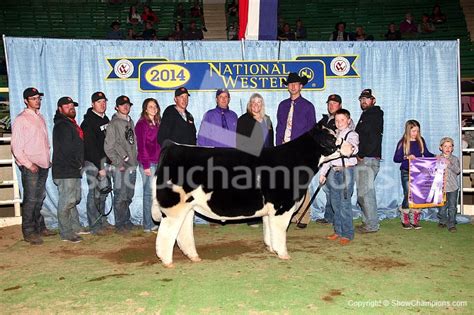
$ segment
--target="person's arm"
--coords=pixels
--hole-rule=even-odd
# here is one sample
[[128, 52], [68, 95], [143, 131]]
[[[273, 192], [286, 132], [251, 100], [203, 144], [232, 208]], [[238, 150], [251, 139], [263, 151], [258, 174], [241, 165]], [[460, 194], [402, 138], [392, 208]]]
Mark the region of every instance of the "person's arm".
[[352, 153], [352, 155], [356, 155], [358, 153], [359, 149], [359, 136], [357, 132], [353, 131], [349, 131], [346, 141], [351, 144], [354, 149]]
[[29, 124], [23, 117], [19, 116], [14, 122], [12, 127], [11, 150], [17, 162], [32, 171], [36, 170], [34, 164], [30, 161], [24, 151], [26, 144], [26, 140], [28, 136], [28, 133], [25, 127]]
[[394, 154], [393, 161], [396, 163], [402, 163], [404, 159], [405, 161], [406, 159], [406, 158], [404, 154], [403, 145], [402, 140], [398, 142], [396, 150]]
[[316, 114], [315, 109], [313, 104], [309, 102], [308, 107], [308, 112], [306, 113], [307, 117], [306, 116], [307, 121], [307, 125], [306, 130], [310, 130], [311, 129], [316, 125]]
[[107, 128], [106, 136], [104, 143], [104, 150], [109, 159], [110, 159], [113, 166], [118, 167], [122, 166], [123, 162], [126, 157], [126, 153], [123, 149], [118, 142], [119, 137], [125, 135], [119, 135], [116, 129], [115, 124], [111, 123]]
[[277, 146], [282, 144], [283, 143], [284, 129], [286, 125], [286, 120], [284, 116], [282, 103], [281, 102], [278, 108], [277, 115], [276, 138], [276, 144]]
[[84, 136], [84, 147], [87, 151], [89, 160], [100, 170], [102, 169], [101, 160], [102, 157], [100, 156], [98, 148], [97, 137], [96, 130], [86, 122], [81, 123], [81, 129], [83, 130]]
[[172, 133], [175, 125], [174, 120], [171, 114], [170, 115], [170, 110], [165, 110], [162, 118], [158, 134], [158, 142], [162, 147], [165, 140], [170, 139]]
[[147, 126], [145, 121], [138, 121], [135, 127], [135, 132], [137, 143], [137, 150], [141, 158], [140, 164], [141, 163], [144, 169], [149, 169], [150, 167], [150, 160], [146, 145], [146, 130]]
[[457, 175], [459, 175], [461, 172], [460, 163], [459, 159], [455, 156], [452, 156], [452, 158], [450, 162], [447, 167], [454, 173]]
[[200, 146], [211, 146], [209, 139], [209, 136], [213, 134], [212, 133], [210, 126], [209, 117], [209, 113], [207, 112], [202, 119], [198, 134], [197, 141], [197, 145]]
[[57, 124], [54, 128], [53, 135], [53, 144], [60, 153], [61, 151], [61, 156], [67, 157], [71, 157], [72, 162], [70, 166], [71, 168], [80, 169], [83, 167], [82, 162], [79, 157], [77, 147], [74, 146], [73, 140], [75, 137], [74, 133], [77, 133], [75, 126], [70, 125], [70, 127], [66, 122]]

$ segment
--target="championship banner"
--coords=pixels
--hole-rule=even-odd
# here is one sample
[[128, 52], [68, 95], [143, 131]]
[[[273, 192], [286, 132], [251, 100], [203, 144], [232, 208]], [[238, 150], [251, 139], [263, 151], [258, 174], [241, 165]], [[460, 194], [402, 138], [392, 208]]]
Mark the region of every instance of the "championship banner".
[[445, 170], [447, 166], [445, 158], [416, 158], [409, 161], [409, 195], [408, 199], [410, 208], [423, 208], [443, 206], [446, 202], [445, 183]]

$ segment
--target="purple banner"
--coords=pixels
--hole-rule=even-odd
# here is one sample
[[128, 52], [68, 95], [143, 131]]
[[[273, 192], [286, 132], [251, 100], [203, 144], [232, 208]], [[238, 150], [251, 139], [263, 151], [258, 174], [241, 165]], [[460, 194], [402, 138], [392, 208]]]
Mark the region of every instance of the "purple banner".
[[444, 205], [446, 199], [445, 192], [445, 178], [446, 160], [443, 158], [416, 158], [409, 161], [409, 208], [415, 208], [438, 207]]

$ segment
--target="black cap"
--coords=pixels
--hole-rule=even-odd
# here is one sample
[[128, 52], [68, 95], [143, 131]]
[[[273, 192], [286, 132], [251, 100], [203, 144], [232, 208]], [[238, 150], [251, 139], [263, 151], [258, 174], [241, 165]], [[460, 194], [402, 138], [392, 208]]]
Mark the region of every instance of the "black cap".
[[339, 95], [335, 94], [331, 94], [331, 96], [330, 94], [327, 100], [327, 104], [330, 101], [334, 101], [339, 103], [340, 104], [342, 103], [342, 99]]
[[108, 100], [103, 92], [98, 91], [98, 92], [93, 93], [91, 97], [91, 101], [94, 102], [99, 101], [97, 100], [105, 99], [106, 101]]
[[40, 92], [35, 88], [34, 87], [30, 87], [26, 89], [25, 89], [23, 93], [24, 100], [25, 99], [27, 99], [28, 97], [37, 96], [35, 95], [44, 96], [44, 94]]
[[284, 85], [288, 85], [291, 83], [293, 83], [298, 82], [304, 86], [305, 85], [306, 85], [309, 79], [305, 76], [301, 76], [301, 78], [297, 73], [291, 72], [293, 73], [289, 73], [287, 80], [283, 79], [282, 81]]
[[125, 96], [126, 95], [123, 95], [119, 96], [116, 100], [116, 106], [127, 104], [129, 104], [131, 107], [133, 104], [132, 102], [131, 104], [129, 97]]
[[372, 90], [370, 89], [364, 89], [361, 93], [359, 97], [359, 99], [364, 97], [367, 98], [374, 98], [376, 97], [372, 94]]
[[78, 107], [78, 103], [73, 101], [74, 100], [70, 97], [66, 96], [64, 97], [62, 97], [58, 100], [57, 105], [59, 107], [63, 105], [70, 104], [70, 103], [74, 104], [74, 106]]
[[216, 96], [217, 98], [220, 94], [224, 93], [228, 93], [227, 94], [230, 98], [230, 94], [228, 89], [224, 88], [221, 88], [217, 90], [216, 92]]
[[183, 94], [188, 94], [189, 97], [190, 95], [188, 91], [185, 87], [181, 87], [175, 90], [175, 97], [179, 96]]

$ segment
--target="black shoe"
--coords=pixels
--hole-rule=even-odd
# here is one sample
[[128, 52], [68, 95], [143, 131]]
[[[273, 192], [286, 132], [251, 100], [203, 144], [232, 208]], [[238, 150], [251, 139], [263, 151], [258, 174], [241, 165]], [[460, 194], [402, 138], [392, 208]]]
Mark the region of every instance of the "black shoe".
[[442, 223], [438, 223], [438, 227], [441, 228], [446, 228], [447, 226], [447, 225]]
[[409, 223], [407, 224], [402, 222], [401, 225], [402, 223], [402, 228], [406, 230], [412, 229], [414, 227]]
[[83, 239], [82, 237], [78, 235], [73, 235], [75, 236], [70, 236], [72, 237], [62, 239], [62, 241], [65, 241], [73, 243], [78, 243], [82, 241]]
[[43, 244], [43, 241], [41, 237], [37, 234], [32, 234], [24, 236], [24, 240], [32, 245], [39, 245]]
[[359, 227], [357, 230], [358, 232], [363, 234], [374, 233], [378, 232], [378, 230], [368, 230], [364, 227]]
[[423, 228], [418, 224], [412, 224], [413, 229], [418, 230]]
[[455, 227], [451, 227], [447, 230], [452, 233], [453, 233], [457, 232], [457, 228]]
[[57, 235], [57, 232], [55, 231], [50, 230], [46, 229], [45, 229], [41, 231], [40, 234], [40, 235], [45, 237]]
[[319, 224], [326, 225], [330, 224], [330, 222], [323, 218], [324, 219], [318, 219], [314, 221]]
[[298, 229], [305, 229], [307, 226], [307, 224], [303, 223], [297, 223], [296, 226]]

